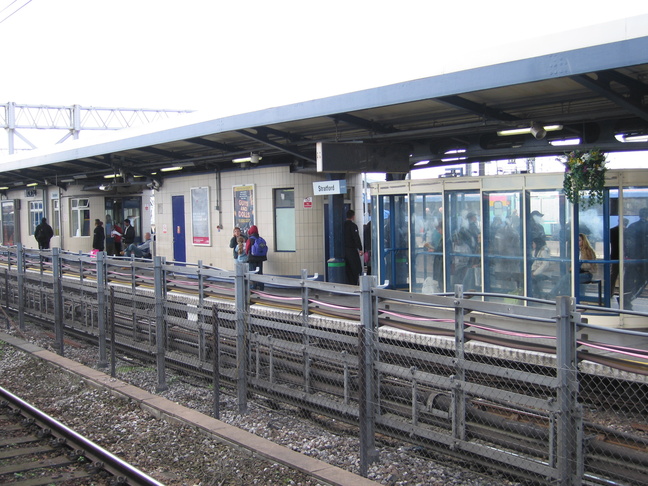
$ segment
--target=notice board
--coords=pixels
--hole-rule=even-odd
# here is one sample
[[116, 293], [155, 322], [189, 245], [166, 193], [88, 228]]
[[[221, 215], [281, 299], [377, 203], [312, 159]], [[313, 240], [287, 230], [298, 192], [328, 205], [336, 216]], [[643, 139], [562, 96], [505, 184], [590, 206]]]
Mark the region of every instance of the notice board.
[[254, 184], [250, 185], [245, 185], [233, 186], [234, 220], [234, 227], [239, 227], [245, 235], [254, 223]]

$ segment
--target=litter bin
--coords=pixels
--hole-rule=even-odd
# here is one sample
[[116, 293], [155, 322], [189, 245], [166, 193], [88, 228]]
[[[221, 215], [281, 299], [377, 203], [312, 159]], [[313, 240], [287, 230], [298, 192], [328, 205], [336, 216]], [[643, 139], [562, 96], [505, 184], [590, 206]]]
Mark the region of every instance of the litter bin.
[[332, 258], [327, 261], [327, 270], [328, 282], [339, 283], [346, 283], [346, 265], [344, 260]]

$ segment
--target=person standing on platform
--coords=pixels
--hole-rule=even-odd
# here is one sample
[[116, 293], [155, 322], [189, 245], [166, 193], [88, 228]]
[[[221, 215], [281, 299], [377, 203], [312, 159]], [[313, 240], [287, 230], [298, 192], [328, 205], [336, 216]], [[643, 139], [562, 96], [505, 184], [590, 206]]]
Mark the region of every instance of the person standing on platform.
[[113, 254], [118, 255], [122, 254], [122, 237], [123, 231], [120, 225], [116, 222], [115, 222], [110, 233], [113, 238]]
[[233, 256], [234, 260], [239, 260], [238, 243], [238, 238], [243, 237], [245, 242], [248, 239], [241, 233], [241, 229], [239, 227], [235, 227], [233, 231], [233, 235], [230, 241], [229, 246], [233, 251]]
[[54, 234], [52, 227], [47, 223], [47, 218], [43, 217], [39, 225], [35, 229], [34, 236], [38, 243], [40, 249], [50, 249], [50, 241]]
[[344, 243], [345, 265], [347, 279], [347, 283], [353, 285], [358, 285], [359, 281], [359, 277], [362, 272], [362, 263], [360, 258], [363, 255], [362, 244], [359, 234], [358, 228], [354, 221], [356, 213], [352, 210], [348, 210], [346, 214], [346, 219], [344, 223]]
[[[266, 242], [263, 238], [259, 236], [257, 225], [252, 225], [249, 230], [245, 248], [245, 253], [248, 257], [248, 268], [250, 272], [254, 271], [258, 268], [258, 275], [263, 275], [263, 262], [267, 260], [267, 252], [268, 250]], [[254, 290], [264, 290], [264, 284], [259, 282], [251, 284], [250, 288]]]
[[95, 219], [95, 227], [93, 235], [93, 242], [92, 249], [99, 251], [104, 251], [105, 247], [105, 232], [103, 226], [103, 222], [99, 219]]
[[129, 219], [125, 219], [123, 223], [124, 223], [124, 229], [122, 239], [125, 248], [134, 243], [135, 239], [135, 231]]

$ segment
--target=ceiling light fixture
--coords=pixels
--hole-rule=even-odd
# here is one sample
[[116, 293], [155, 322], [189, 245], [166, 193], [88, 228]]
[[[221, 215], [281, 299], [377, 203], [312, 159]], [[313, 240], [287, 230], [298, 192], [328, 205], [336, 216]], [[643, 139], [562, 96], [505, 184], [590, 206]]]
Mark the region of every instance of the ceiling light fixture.
[[573, 139], [568, 139], [552, 140], [548, 142], [553, 146], [561, 146], [574, 145], [578, 145], [582, 142], [580, 138], [571, 138]]
[[182, 167], [178, 167], [172, 166], [174, 167], [169, 167], [161, 168], [160, 171], [163, 172], [169, 172], [181, 170], [184, 168]]
[[37, 184], [39, 183], [36, 182], [32, 183], [26, 184], [27, 187], [34, 187], [39, 185]]
[[532, 123], [531, 126], [512, 129], [501, 130], [496, 133], [500, 136], [507, 136], [529, 134], [534, 134], [534, 136], [534, 137], [539, 138], [534, 133], [534, 131], [538, 134], [545, 132], [540, 138], [543, 138], [546, 132], [562, 130], [563, 126], [561, 125], [542, 125], [538, 123]]

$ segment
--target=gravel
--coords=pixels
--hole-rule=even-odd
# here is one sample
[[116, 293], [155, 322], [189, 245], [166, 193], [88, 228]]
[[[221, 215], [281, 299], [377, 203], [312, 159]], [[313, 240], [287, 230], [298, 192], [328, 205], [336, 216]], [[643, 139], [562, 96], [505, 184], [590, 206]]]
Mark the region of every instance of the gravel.
[[[0, 385], [34, 405], [166, 485], [206, 486], [211, 485], [319, 485], [319, 481], [278, 464], [273, 464], [219, 443], [214, 439], [198, 433], [192, 428], [158, 420], [141, 410], [136, 403], [112, 396], [109, 392], [87, 386], [75, 376], [47, 364], [0, 341]], [[221, 420], [299, 452], [359, 474], [359, 448], [356, 428], [330, 418], [319, 416], [301, 417], [296, 409], [284, 404], [278, 405], [261, 399], [249, 400], [247, 414], [239, 414], [234, 397], [221, 393]], [[499, 475], [479, 470], [469, 464], [455, 464], [439, 458], [431, 459], [418, 447], [381, 436], [377, 443], [379, 460], [370, 466], [368, 478], [385, 485], [513, 486], [519, 484]], [[155, 392], [157, 374], [152, 367], [121, 360], [117, 365], [119, 379], [211, 416], [212, 407], [212, 391], [171, 373], [167, 375], [168, 391]], [[66, 357], [96, 369], [97, 353], [95, 348], [77, 343], [66, 347]], [[26, 337], [31, 342], [51, 351], [52, 337], [35, 329], [27, 331]]]

